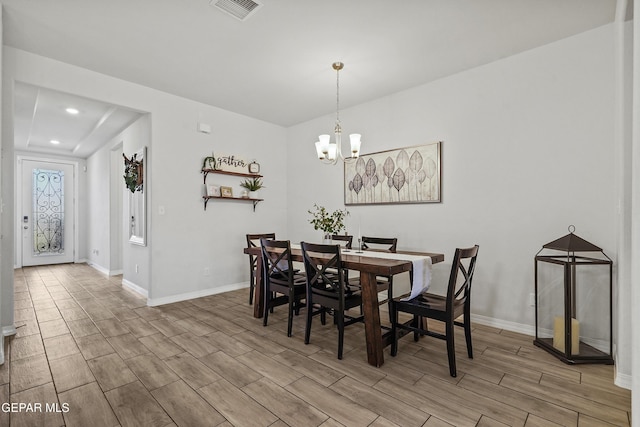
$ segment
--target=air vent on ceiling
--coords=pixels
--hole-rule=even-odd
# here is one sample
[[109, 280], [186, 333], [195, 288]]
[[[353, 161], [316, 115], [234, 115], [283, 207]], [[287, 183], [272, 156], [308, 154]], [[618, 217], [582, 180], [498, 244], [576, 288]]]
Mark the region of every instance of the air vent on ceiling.
[[260, 2], [252, 0], [210, 0], [210, 5], [214, 6], [236, 18], [242, 21], [246, 20], [258, 10], [262, 5]]

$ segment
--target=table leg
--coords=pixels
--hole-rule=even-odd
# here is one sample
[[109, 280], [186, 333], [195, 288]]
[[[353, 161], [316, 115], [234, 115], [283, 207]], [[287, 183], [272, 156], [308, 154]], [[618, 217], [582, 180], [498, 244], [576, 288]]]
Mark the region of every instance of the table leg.
[[378, 299], [376, 275], [371, 273], [360, 272], [360, 277], [363, 302], [363, 308], [368, 364], [378, 367], [382, 366], [384, 362], [382, 337]]
[[262, 318], [264, 313], [264, 300], [263, 296], [264, 292], [263, 286], [262, 273], [263, 268], [262, 261], [262, 257], [258, 255], [256, 265], [256, 274], [255, 281], [256, 279], [254, 294], [254, 305], [253, 303], [254, 310], [253, 314], [254, 318]]

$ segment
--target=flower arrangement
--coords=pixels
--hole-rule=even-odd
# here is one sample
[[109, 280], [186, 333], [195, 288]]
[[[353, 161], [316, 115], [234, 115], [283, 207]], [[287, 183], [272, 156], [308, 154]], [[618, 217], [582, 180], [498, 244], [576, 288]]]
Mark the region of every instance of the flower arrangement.
[[328, 212], [325, 207], [314, 204], [314, 210], [308, 210], [308, 213], [312, 216], [308, 223], [313, 225], [315, 230], [320, 230], [328, 234], [336, 234], [345, 229], [344, 219], [350, 214], [346, 209], [342, 210], [337, 210], [332, 213]]

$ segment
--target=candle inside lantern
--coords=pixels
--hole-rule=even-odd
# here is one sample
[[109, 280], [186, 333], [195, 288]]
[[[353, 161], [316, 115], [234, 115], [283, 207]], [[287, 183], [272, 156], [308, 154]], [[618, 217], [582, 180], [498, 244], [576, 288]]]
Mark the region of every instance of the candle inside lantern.
[[[564, 317], [559, 316], [554, 318], [554, 327], [553, 346], [562, 352], [566, 352], [565, 347], [565, 321]], [[579, 321], [573, 317], [571, 320], [571, 354], [576, 355], [580, 353], [579, 346]]]

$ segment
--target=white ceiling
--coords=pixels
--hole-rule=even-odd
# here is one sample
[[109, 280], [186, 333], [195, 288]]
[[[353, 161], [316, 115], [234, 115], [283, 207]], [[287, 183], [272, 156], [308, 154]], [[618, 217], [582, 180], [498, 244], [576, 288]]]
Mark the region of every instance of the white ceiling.
[[342, 108], [378, 98], [530, 49], [612, 22], [615, 14], [616, 0], [334, 0], [311, 1], [291, 0], [262, 0], [263, 6], [247, 20], [240, 21], [209, 5], [209, 0], [3, 0], [4, 44], [287, 127], [335, 111], [335, 74], [330, 65], [339, 60], [346, 64], [340, 75]]
[[[16, 150], [63, 155], [86, 158], [140, 117], [140, 113], [101, 102], [47, 89], [40, 88], [17, 82], [15, 86], [14, 113], [14, 138]], [[67, 107], [78, 109], [78, 114], [73, 115], [66, 112]], [[50, 140], [56, 140], [60, 143], [54, 146]]]

